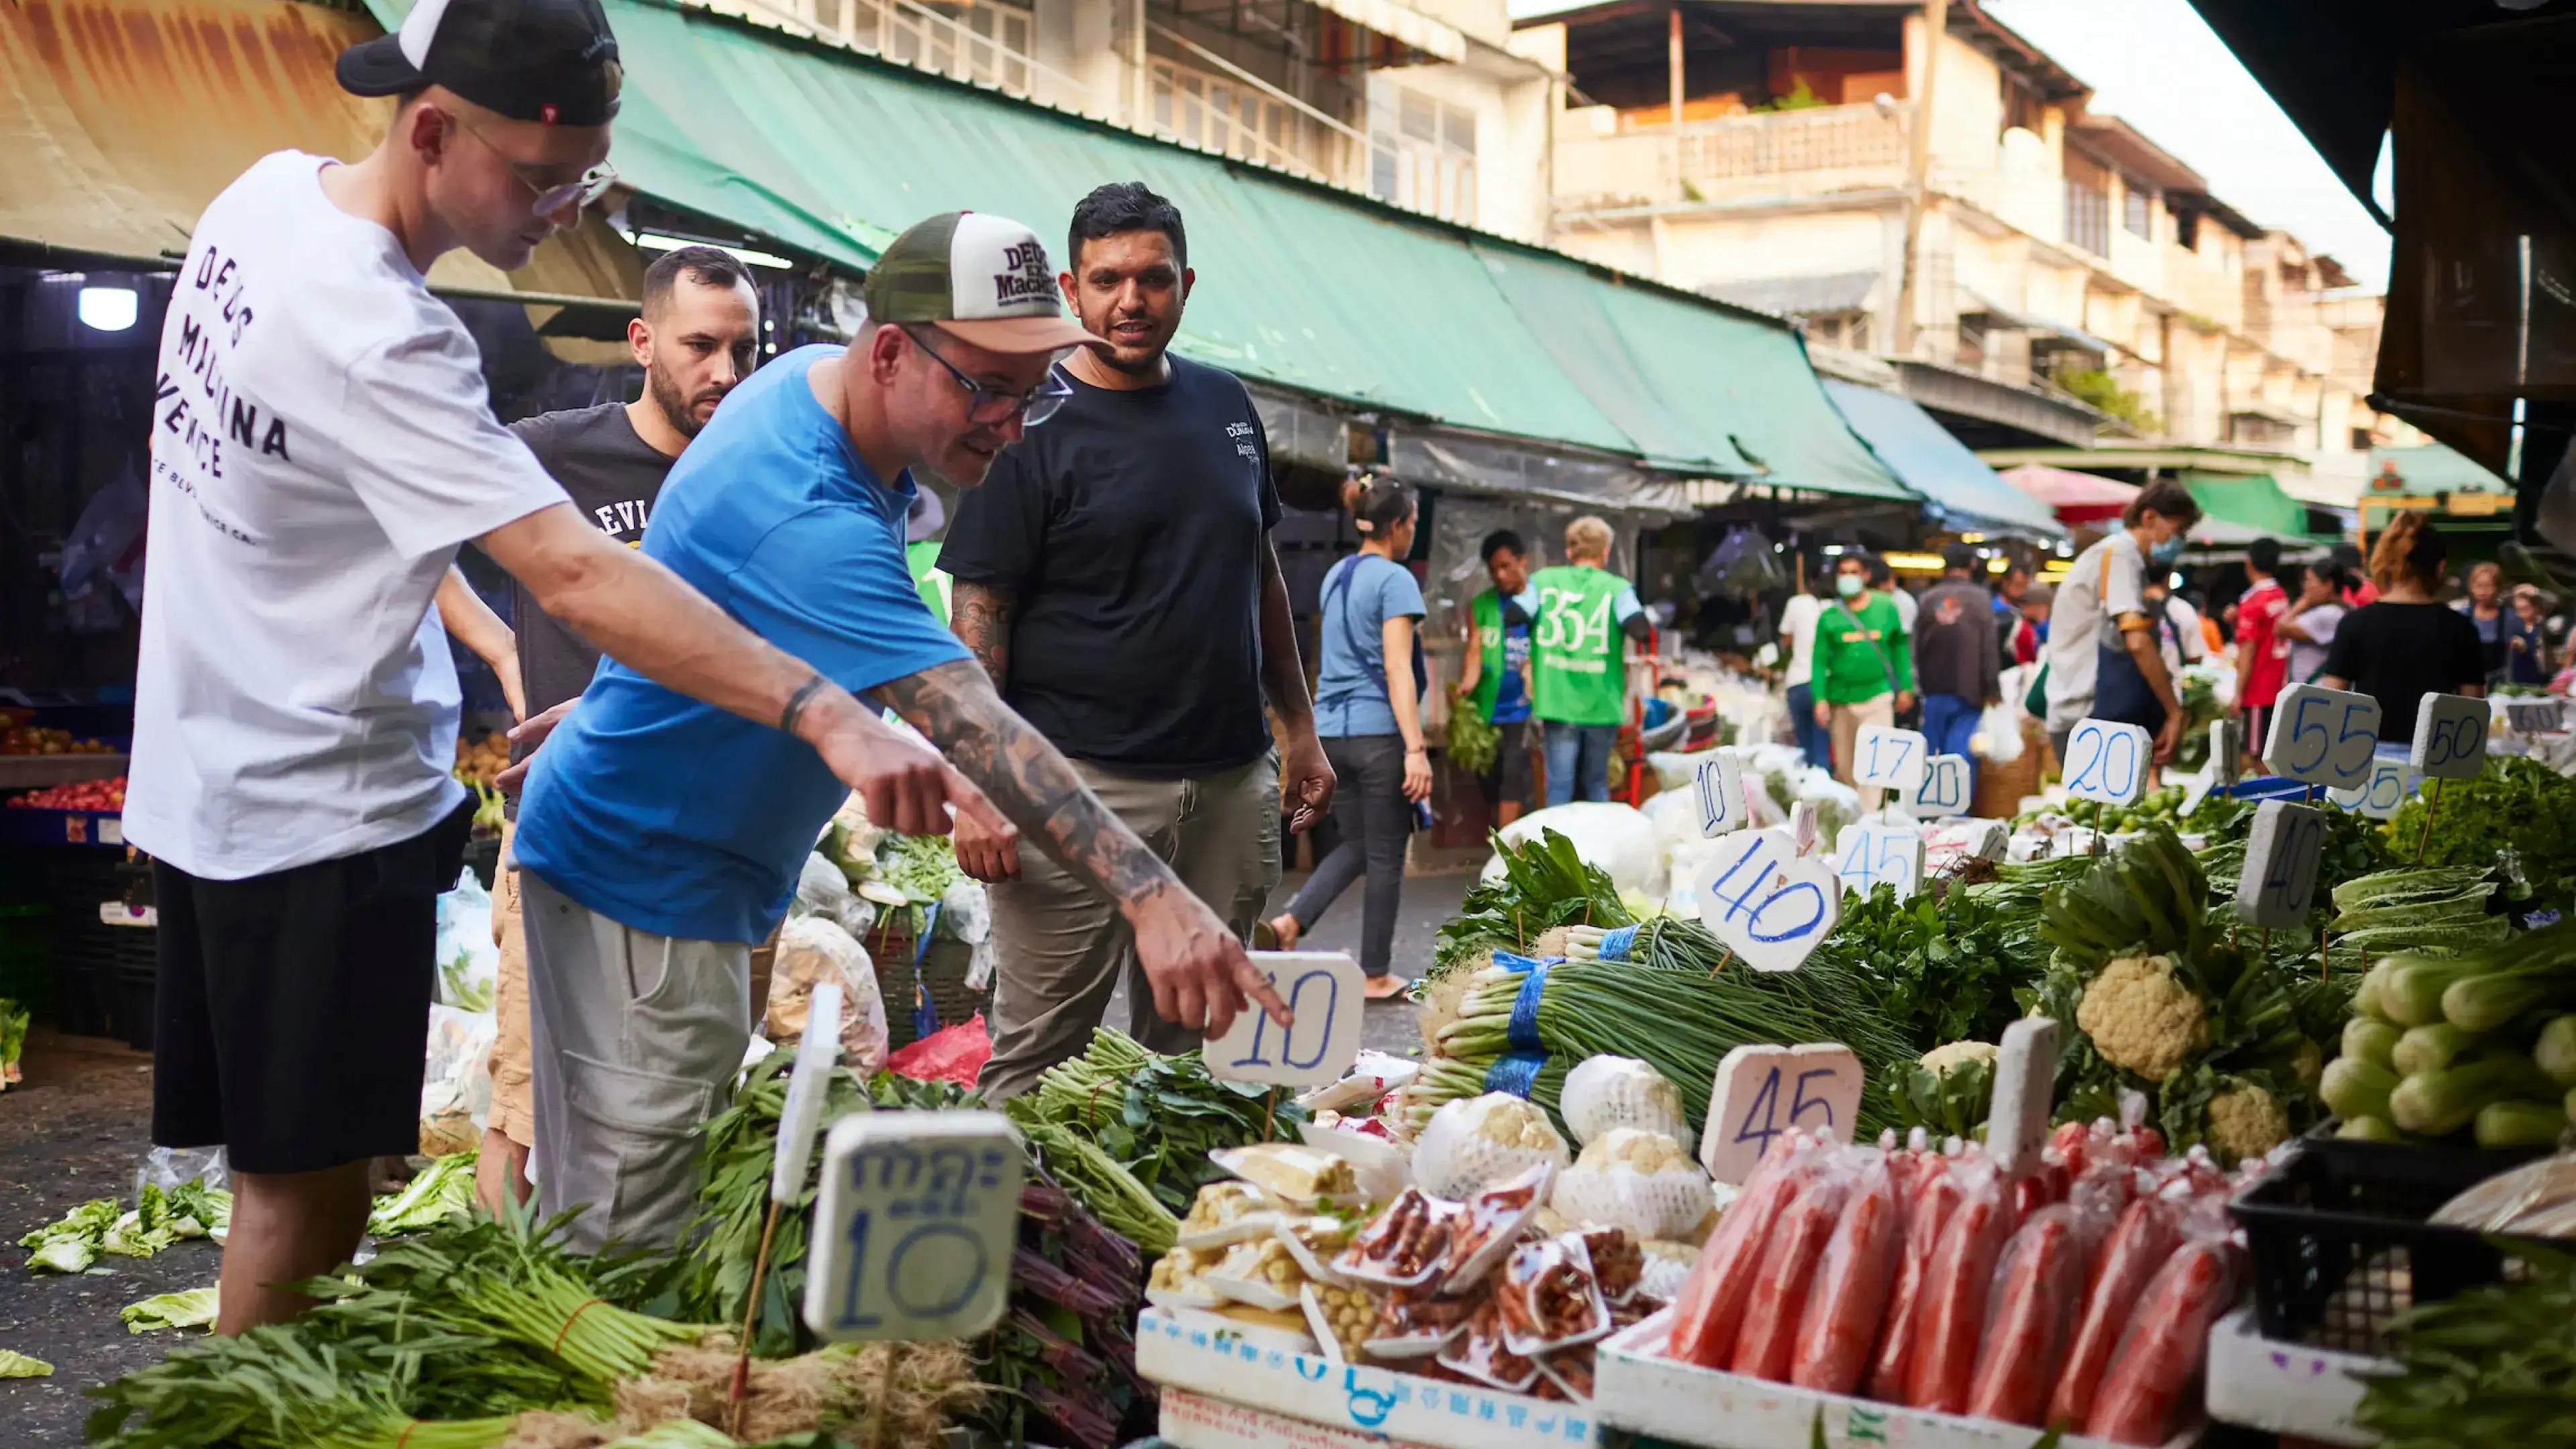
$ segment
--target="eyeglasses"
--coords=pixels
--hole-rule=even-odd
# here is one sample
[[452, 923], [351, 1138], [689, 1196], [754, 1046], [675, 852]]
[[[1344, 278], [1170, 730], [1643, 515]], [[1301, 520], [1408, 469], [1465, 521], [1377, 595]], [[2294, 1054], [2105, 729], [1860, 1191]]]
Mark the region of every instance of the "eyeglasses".
[[968, 419], [979, 426], [1002, 426], [1017, 417], [1026, 426], [1037, 426], [1052, 416], [1072, 395], [1072, 389], [1051, 372], [1043, 384], [1024, 395], [994, 388], [973, 379], [926, 342], [921, 334], [906, 326], [904, 332], [920, 350], [938, 362], [969, 394]]
[[575, 181], [543, 187], [528, 176], [526, 164], [509, 155], [473, 124], [460, 115], [454, 118], [460, 128], [471, 135], [504, 164], [516, 180], [533, 194], [533, 214], [549, 217], [571, 206], [586, 206], [604, 195], [620, 179], [613, 166], [604, 162], [591, 168]]

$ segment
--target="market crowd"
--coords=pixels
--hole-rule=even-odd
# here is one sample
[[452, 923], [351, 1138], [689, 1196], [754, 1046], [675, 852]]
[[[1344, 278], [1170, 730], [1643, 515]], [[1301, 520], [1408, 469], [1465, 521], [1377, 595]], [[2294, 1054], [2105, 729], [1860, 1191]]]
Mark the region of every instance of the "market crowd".
[[[653, 261], [629, 335], [641, 397], [499, 424], [470, 337], [424, 278], [453, 249], [509, 271], [617, 183], [608, 155], [621, 71], [597, 0], [446, 0], [338, 58], [346, 91], [394, 100], [388, 134], [358, 162], [280, 151], [235, 178], [197, 224], [161, 344], [166, 402], [158, 418], [127, 837], [153, 858], [161, 920], [153, 1141], [228, 1148], [237, 1198], [221, 1276], [220, 1331], [292, 1317], [306, 1304], [287, 1287], [346, 1261], [364, 1229], [372, 1160], [414, 1148], [439, 892], [457, 877], [473, 805], [450, 773], [460, 713], [448, 634], [492, 664], [517, 715], [496, 922], [503, 956], [481, 1195], [580, 1210], [575, 1245], [670, 1243], [692, 1207], [696, 1129], [720, 1104], [747, 1050], [763, 956], [819, 832], [853, 796], [884, 830], [952, 837], [961, 867], [990, 884], [998, 971], [983, 1092], [1006, 1098], [1081, 1049], [1123, 983], [1132, 1034], [1157, 1051], [1185, 1048], [1249, 1010], [1290, 1017], [1246, 952], [1253, 937], [1292, 944], [1341, 890], [1366, 879], [1363, 965], [1384, 997], [1403, 852], [1430, 792], [1412, 490], [1388, 476], [1355, 479], [1347, 503], [1360, 548], [1327, 578], [1312, 691], [1270, 531], [1283, 514], [1260, 416], [1238, 379], [1168, 351], [1195, 281], [1181, 212], [1137, 182], [1107, 181], [1064, 217], [1061, 254], [1022, 221], [969, 210], [925, 218], [890, 241], [864, 279], [865, 319], [847, 345], [800, 346], [757, 367], [761, 296], [732, 255], [690, 246]], [[1610, 743], [1625, 710], [1624, 646], [1649, 626], [1598, 518], [1573, 521], [1556, 568], [1513, 533], [1492, 536], [1462, 705], [1509, 734], [1486, 784], [1519, 808], [1544, 748], [1548, 800], [1606, 799]], [[1331, 817], [1340, 839], [1284, 914], [1259, 919], [1281, 876], [1282, 838]], [[496, 617], [453, 566], [473, 546], [512, 578], [512, 620]], [[243, 447], [210, 425], [218, 401], [269, 420], [271, 447]], [[934, 543], [925, 478], [958, 491]]]

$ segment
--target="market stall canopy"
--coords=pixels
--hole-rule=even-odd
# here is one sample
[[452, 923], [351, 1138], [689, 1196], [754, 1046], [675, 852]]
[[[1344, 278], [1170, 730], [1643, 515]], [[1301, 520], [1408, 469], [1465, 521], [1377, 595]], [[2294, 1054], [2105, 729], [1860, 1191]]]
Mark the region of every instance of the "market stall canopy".
[[[624, 177], [656, 200], [748, 229], [840, 266], [862, 271], [901, 228], [938, 211], [967, 207], [1017, 216], [1048, 235], [1091, 188], [1106, 180], [1140, 179], [1182, 209], [1198, 278], [1178, 344], [1186, 354], [1257, 380], [1438, 425], [1644, 457], [1662, 469], [1824, 490], [1909, 498], [1835, 419], [1786, 325], [1647, 284], [1626, 283], [1569, 258], [1416, 216], [1349, 193], [711, 11], [650, 0], [604, 0], [626, 75], [613, 159]], [[380, 22], [398, 25], [403, 0], [370, 0]]]
[[[372, 150], [390, 118], [393, 101], [354, 98], [337, 88], [332, 65], [342, 47], [378, 33], [368, 17], [285, 0], [28, 0], [0, 8], [0, 153], [11, 158], [0, 191], [0, 248], [14, 243], [51, 261], [129, 260], [164, 269], [185, 253], [194, 223], [206, 204], [260, 156], [289, 147], [352, 161]], [[628, 245], [595, 218], [546, 243], [528, 267], [506, 276], [462, 251], [452, 252], [431, 269], [430, 284], [440, 291], [549, 303], [607, 302], [630, 308], [641, 293], [641, 265]]]
[[2236, 525], [2289, 542], [2305, 543], [2311, 541], [2306, 507], [2289, 497], [2267, 476], [2243, 477], [2185, 472], [2180, 478], [2202, 510], [2205, 519]]
[[2097, 476], [2039, 464], [2026, 464], [1999, 472], [2000, 479], [2049, 507], [2057, 518], [2071, 525], [2117, 517], [2139, 490], [2136, 486]]
[[2458, 493], [2511, 494], [2512, 485], [2475, 461], [2449, 447], [2437, 443], [2412, 448], [2372, 448], [2368, 459], [2369, 479], [2364, 496], [2394, 492], [2421, 497]]
[[2007, 483], [1912, 401], [1893, 393], [1829, 379], [1822, 386], [1844, 419], [1904, 484], [1923, 495], [1952, 527], [1978, 528], [2045, 539], [2063, 538], [2067, 532], [2047, 506]]

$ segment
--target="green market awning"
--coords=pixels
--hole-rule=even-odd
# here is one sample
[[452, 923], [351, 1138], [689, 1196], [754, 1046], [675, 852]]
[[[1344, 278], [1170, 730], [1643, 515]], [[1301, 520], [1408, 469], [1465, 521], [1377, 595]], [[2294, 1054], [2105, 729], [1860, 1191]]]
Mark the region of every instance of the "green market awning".
[[[1198, 279], [1178, 345], [1189, 355], [1264, 382], [1464, 429], [1642, 457], [1657, 467], [1818, 491], [1909, 499], [1831, 412], [1795, 336], [1786, 327], [1648, 286], [1622, 285], [1570, 258], [1465, 231], [1320, 185], [668, 0], [603, 0], [626, 72], [613, 161], [625, 179], [656, 199], [760, 233], [844, 266], [863, 270], [898, 230], [925, 216], [959, 207], [1011, 214], [1050, 236], [1081, 196], [1106, 179], [1140, 179], [1182, 208]], [[368, 0], [382, 24], [397, 25], [408, 0]]]
[[2207, 517], [2289, 542], [2310, 542], [2307, 507], [2284, 493], [2269, 475], [2244, 476], [2186, 473], [2180, 478]]
[[2006, 481], [1913, 401], [1899, 394], [1827, 378], [1822, 388], [1850, 427], [1906, 486], [1923, 495], [1952, 526], [2013, 533], [2036, 539], [2063, 539], [2068, 533], [2049, 507]]
[[[2373, 447], [2368, 456], [2369, 479], [2363, 495], [2394, 492], [2419, 498], [2454, 493], [2489, 493], [2508, 496], [2514, 491], [2511, 485], [2474, 460], [2445, 445], [2437, 443], [2416, 447]], [[2380, 481], [2389, 477], [2399, 481], [2393, 489]]]

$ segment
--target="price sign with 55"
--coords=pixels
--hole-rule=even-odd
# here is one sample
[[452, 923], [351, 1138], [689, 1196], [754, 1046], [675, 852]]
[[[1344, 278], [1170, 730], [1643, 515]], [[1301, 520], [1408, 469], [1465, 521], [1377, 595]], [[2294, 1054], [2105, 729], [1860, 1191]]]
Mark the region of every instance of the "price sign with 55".
[[1701, 1148], [1702, 1163], [1714, 1180], [1741, 1185], [1772, 1141], [1793, 1128], [1824, 1131], [1848, 1142], [1864, 1086], [1863, 1069], [1855, 1054], [1840, 1044], [1811, 1044], [1788, 1048], [1772, 1045], [1744, 1045], [1732, 1048], [1717, 1068]]
[[1839, 921], [1841, 886], [1833, 871], [1820, 859], [1798, 857], [1794, 843], [1783, 830], [1742, 831], [1724, 838], [1703, 860], [1698, 897], [1703, 921], [1724, 945], [1755, 970], [1794, 971]]
[[2276, 774], [2311, 784], [2353, 791], [2367, 783], [2379, 734], [2382, 707], [2372, 696], [2301, 683], [2290, 686], [2280, 695], [2261, 755]]
[[807, 1325], [825, 1339], [837, 1341], [972, 1338], [992, 1327], [1005, 1307], [1017, 1242], [1022, 1160], [1016, 1136], [1004, 1116], [993, 1112], [858, 1112], [842, 1118], [829, 1133], [803, 1310]]

